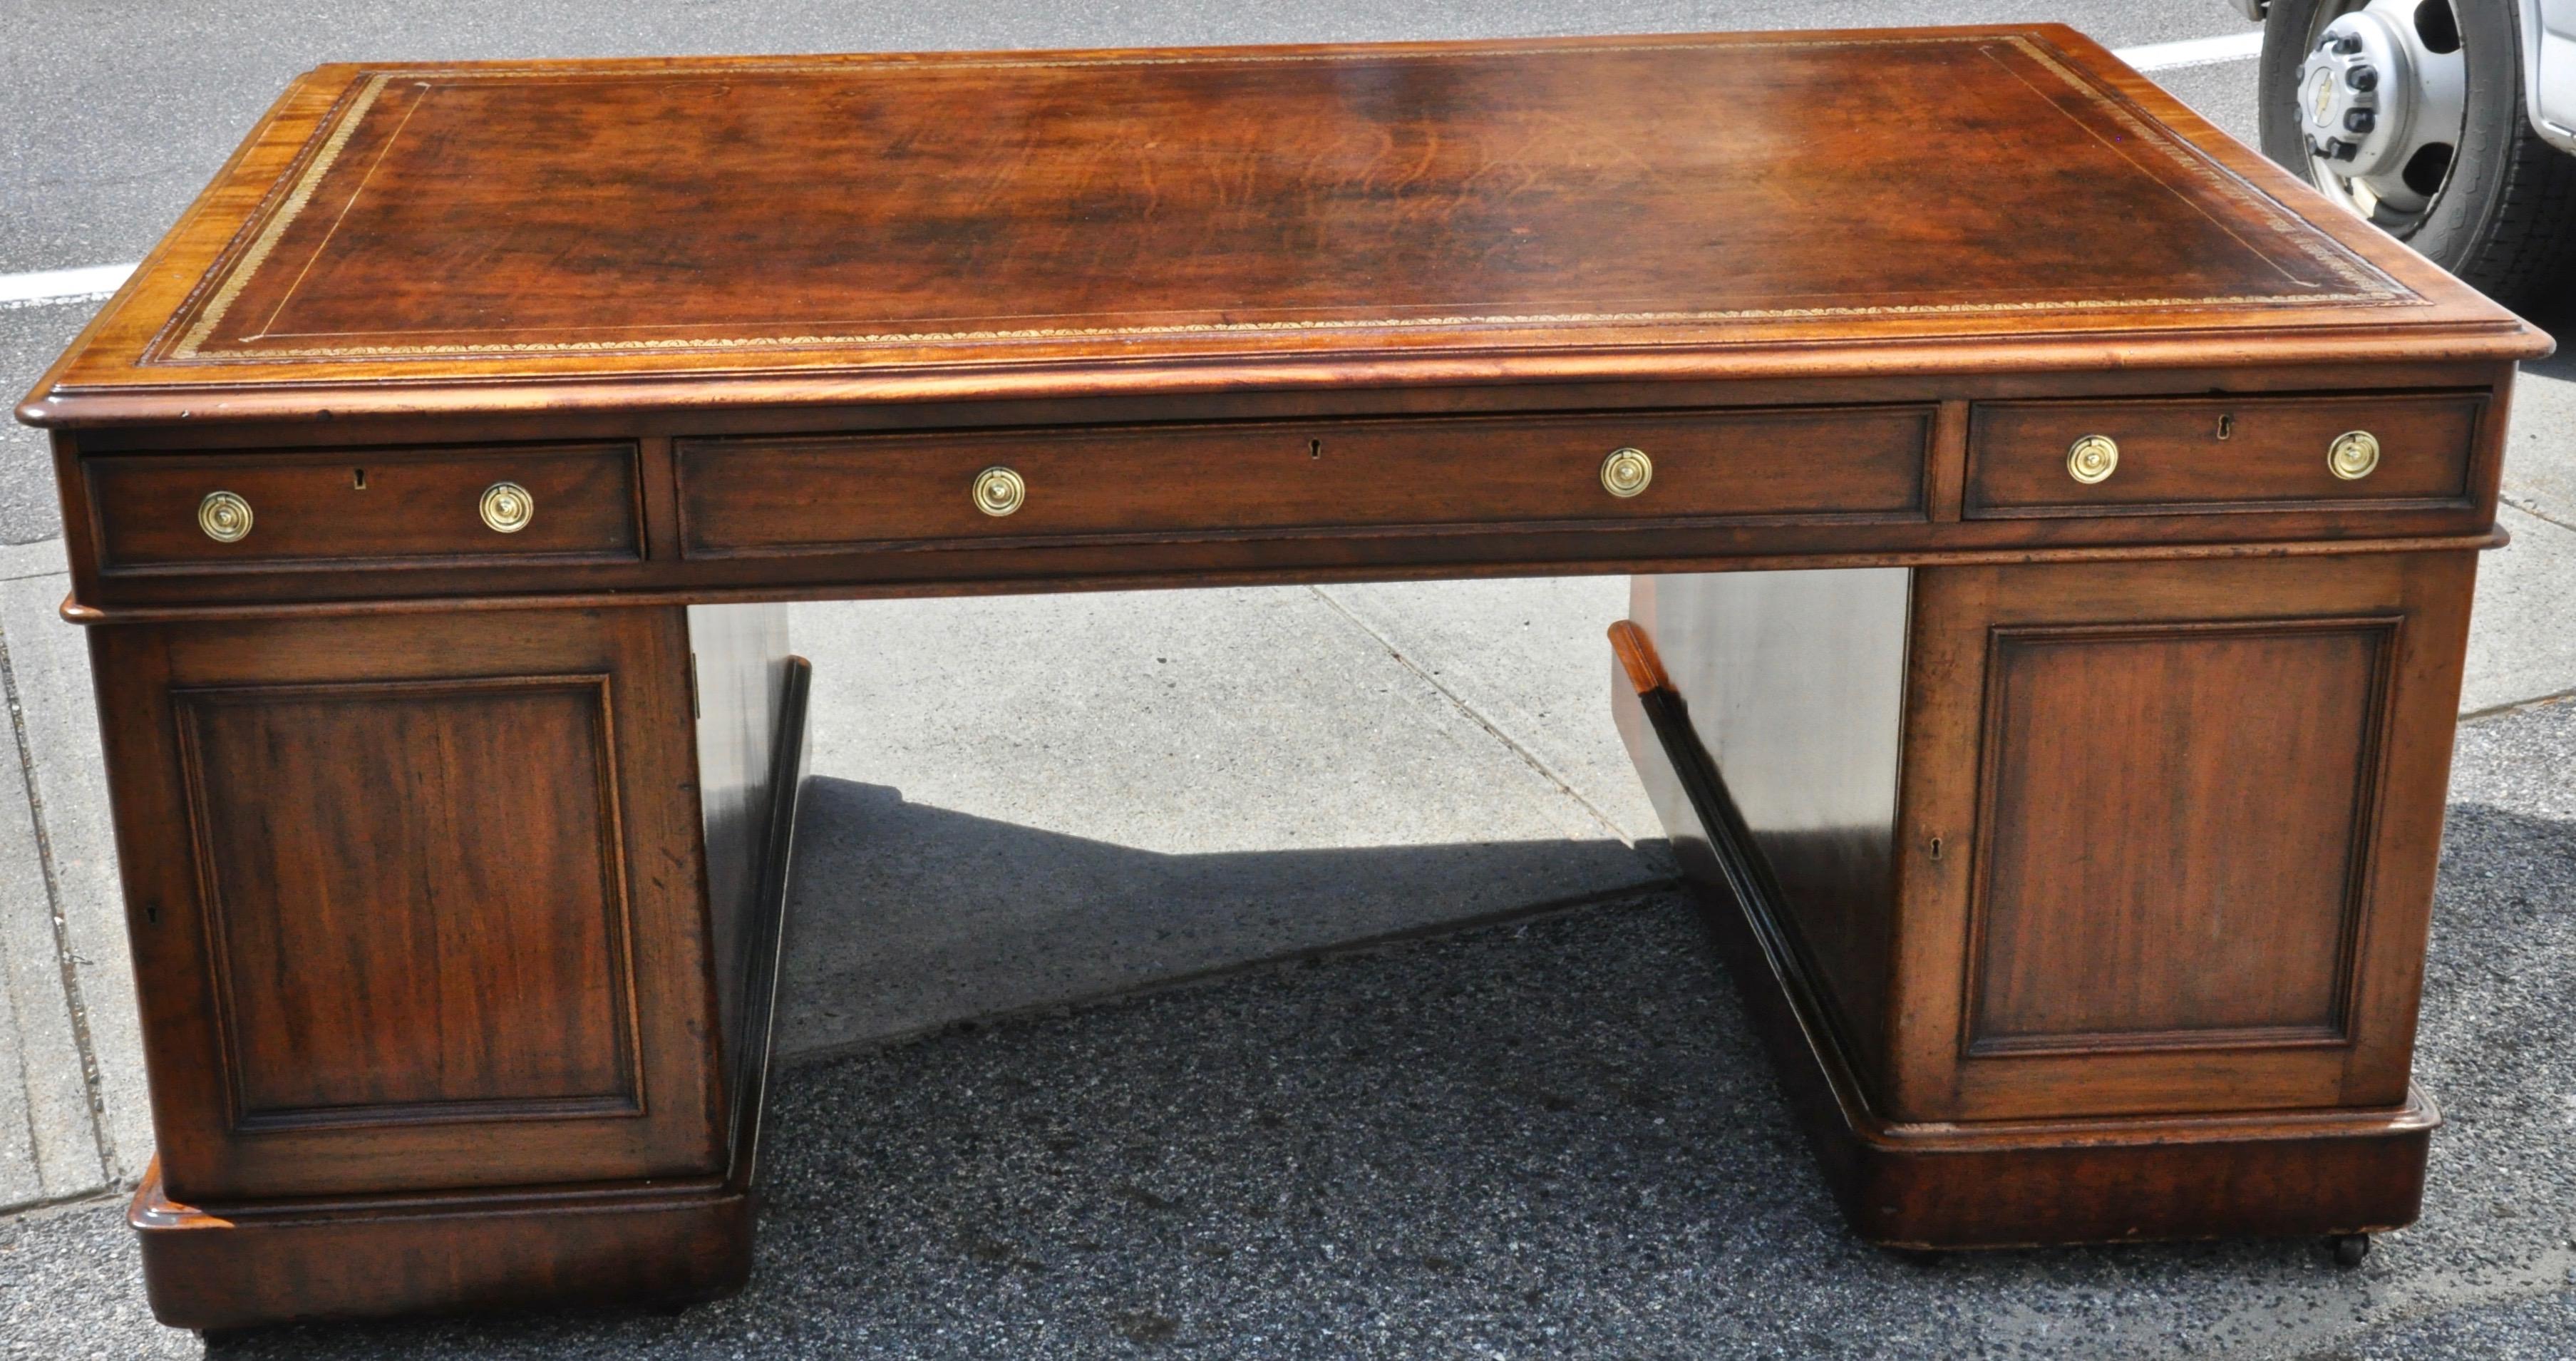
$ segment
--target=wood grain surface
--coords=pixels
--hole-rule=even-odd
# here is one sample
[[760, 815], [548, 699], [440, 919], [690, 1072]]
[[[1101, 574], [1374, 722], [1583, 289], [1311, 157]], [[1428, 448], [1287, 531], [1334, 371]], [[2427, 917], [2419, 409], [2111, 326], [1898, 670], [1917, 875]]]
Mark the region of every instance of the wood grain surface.
[[[297, 84], [24, 414], [42, 423], [131, 418], [146, 408], [80, 393], [280, 378], [353, 385], [340, 409], [385, 409], [393, 395], [358, 383], [725, 374], [718, 390], [755, 399], [779, 378], [842, 374], [836, 393], [1188, 387], [1354, 382], [1356, 369], [1479, 357], [1450, 378], [1573, 375], [1572, 350], [1638, 374], [1732, 350], [1833, 349], [1829, 366], [1885, 368], [1861, 343], [2097, 336], [2196, 343], [2226, 332], [2259, 350], [2296, 338], [2344, 349], [2395, 333], [2444, 334], [2457, 357], [2507, 357], [2546, 344], [2514, 319], [2313, 200], [2068, 29], [2044, 27], [1161, 51], [320, 67]], [[470, 404], [454, 390], [412, 402]]]
[[[766, 600], [1612, 571], [1672, 572], [1621, 638], [1620, 719], [1690, 878], [1743, 908], [1717, 917], [1854, 1224], [1872, 1239], [1949, 1245], [2388, 1228], [2414, 1216], [2434, 1114], [2407, 1081], [2475, 549], [2491, 546], [2513, 365], [2550, 341], [2222, 135], [2076, 32], [2038, 27], [1151, 51], [327, 66], [303, 76], [17, 413], [52, 430], [77, 619], [91, 631], [161, 1157], [134, 1210], [156, 1311], [199, 1326], [579, 1298], [698, 1297], [741, 1281], [805, 683]], [[2328, 471], [2327, 444], [2366, 428], [2384, 452], [2361, 481]], [[534, 497], [534, 521], [504, 535], [476, 507], [503, 480]], [[2067, 445], [2091, 433], [2123, 446], [2108, 481], [2070, 478]], [[256, 512], [249, 535], [218, 543], [196, 517], [218, 489]], [[1605, 490], [1602, 458], [1631, 445], [1655, 461], [1643, 495]], [[1014, 514], [978, 511], [969, 484], [995, 466], [1023, 479]]]
[[[948, 60], [374, 71], [356, 74], [281, 201], [155, 351], [154, 358], [456, 356], [498, 345], [541, 352], [804, 348], [1342, 329], [1443, 333], [1474, 325], [1753, 323], [1820, 310], [1848, 315], [2411, 301], [2402, 288], [2133, 117], [2030, 37], [1687, 38], [1483, 50], [1208, 53], [1195, 58], [1000, 56]], [[1794, 130], [1877, 126], [1878, 135], [1811, 149], [1782, 145]], [[2128, 223], [2120, 249], [2044, 226]]]
[[[91, 460], [85, 470], [96, 519], [102, 573], [150, 575], [348, 570], [354, 567], [459, 566], [477, 563], [628, 563], [641, 561], [636, 454], [630, 443], [585, 446], [305, 451], [109, 457]], [[215, 491], [231, 491], [253, 508], [252, 532], [233, 543], [215, 543], [195, 523], [200, 500]], [[488, 488], [504, 482], [522, 487], [535, 509], [530, 520], [515, 532], [496, 532], [480, 518], [480, 501]]]
[[1726, 781], [1695, 734], [1687, 703], [1667, 682], [1653, 644], [1630, 622], [1613, 625], [1613, 644], [1627, 684], [1613, 687], [1613, 714], [1784, 1090], [1853, 1232], [1868, 1241], [1909, 1248], [2010, 1247], [2052, 1243], [2376, 1232], [2411, 1224], [2420, 1212], [2428, 1145], [2442, 1117], [2423, 1092], [2409, 1088], [2388, 1105], [2298, 1111], [2259, 1106], [2215, 1114], [1963, 1121], [1909, 1121], [1887, 1109], [1877, 1056], [1851, 1048], [1826, 981], [1799, 946], [1796, 923], [1808, 906], [1787, 895], [1739, 814]]
[[710, 1174], [723, 1168], [728, 1134], [694, 751], [685, 610], [662, 608], [91, 631], [127, 915], [142, 997], [160, 1176], [183, 1202]]
[[[1920, 521], [1931, 408], [1607, 414], [1587, 416], [1008, 431], [982, 435], [684, 440], [676, 450], [684, 553], [691, 559], [842, 552], [892, 541], [1109, 541], [1139, 539], [1589, 523], [1883, 523]], [[979, 512], [967, 489], [986, 466], [1005, 466], [1025, 477], [1026, 503], [1006, 517]], [[1651, 482], [1633, 497], [1613, 496], [1599, 479], [1605, 457], [1626, 446], [1652, 458]]]
[[[2118, 402], [2080, 401], [1978, 404], [1972, 420], [1965, 514], [1980, 519], [2261, 511], [2342, 503], [2394, 508], [2471, 508], [2473, 448], [2490, 403], [2482, 394], [2459, 393], [2251, 401], [2227, 397]], [[2354, 430], [2371, 432], [2382, 448], [2378, 466], [2358, 480], [2342, 480], [2329, 470], [2327, 453], [2336, 437]], [[2121, 452], [2111, 476], [2090, 486], [2071, 479], [2065, 462], [2072, 442], [2089, 434], [2112, 438]]]

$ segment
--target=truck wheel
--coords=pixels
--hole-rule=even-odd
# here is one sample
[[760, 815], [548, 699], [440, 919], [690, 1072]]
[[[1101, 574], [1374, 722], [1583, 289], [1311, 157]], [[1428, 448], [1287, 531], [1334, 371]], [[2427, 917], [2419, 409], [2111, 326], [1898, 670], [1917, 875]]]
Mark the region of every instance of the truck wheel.
[[2576, 157], [2551, 148], [2527, 122], [2520, 76], [2519, 27], [2509, 0], [2270, 0], [2259, 77], [2261, 148], [2272, 159], [2306, 178], [2337, 203], [2368, 219], [2500, 303], [2527, 310], [2561, 298], [2576, 273]]

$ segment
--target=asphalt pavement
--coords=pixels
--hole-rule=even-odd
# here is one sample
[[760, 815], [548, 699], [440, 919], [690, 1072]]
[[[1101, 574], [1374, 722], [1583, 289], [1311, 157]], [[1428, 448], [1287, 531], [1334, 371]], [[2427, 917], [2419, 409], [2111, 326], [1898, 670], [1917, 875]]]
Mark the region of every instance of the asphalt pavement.
[[[2018, 1357], [2557, 1358], [2575, 1354], [2576, 1058], [2564, 1021], [2576, 962], [2576, 702], [2484, 719], [2463, 729], [2417, 1072], [2444, 1105], [2423, 1220], [2345, 1271], [2306, 1239], [1949, 1255], [1927, 1263], [1861, 1245], [1842, 1227], [1690, 907], [1670, 890], [1385, 949], [1332, 956], [1061, 1012], [951, 1027], [925, 1039], [795, 1068], [777, 1086], [755, 1281], [746, 1294], [677, 1315], [591, 1314], [264, 1330], [223, 1338], [213, 1356], [255, 1358], [1315, 1357]], [[0, 1356], [195, 1356], [200, 1342], [147, 1321], [128, 1235], [105, 1207], [79, 1206], [0, 1222]]]
[[[797, 607], [798, 646], [818, 661], [815, 766], [786, 980], [769, 1189], [754, 1289], [675, 1318], [599, 1315], [275, 1331], [228, 1340], [225, 1356], [2300, 1356], [2576, 1356], [2576, 1050], [2568, 1023], [2576, 876], [2576, 704], [2502, 710], [2463, 729], [2418, 1073], [2446, 1107], [2425, 1222], [2343, 1273], [2308, 1243], [2242, 1243], [1896, 1260], [1851, 1241], [1833, 1215], [1682, 899], [1607, 722], [1600, 626], [1620, 611], [1616, 578]], [[2064, 20], [2117, 47], [2245, 31], [2221, 0], [2175, 3], [1319, 3], [1296, 7], [838, 3], [91, 4], [4, 0], [0, 24], [0, 274], [131, 261], [153, 242], [288, 78], [319, 60], [1206, 43]], [[86, 1181], [12, 1181], [11, 1131], [0, 1127], [0, 1200], [76, 1198], [0, 1220], [0, 1357], [198, 1355], [200, 1340], [150, 1323], [116, 1196], [58, 1189], [131, 1180], [145, 1150], [98, 792], [84, 783], [78, 640], [42, 616], [61, 591], [50, 468], [35, 433], [0, 423], [0, 546], [0, 651], [46, 863], [0, 889], [45, 881], [66, 976], [90, 986], [95, 1117], [64, 1118], [53, 1148], [95, 1142]], [[2486, 711], [2576, 689], [2576, 366], [2556, 358], [2524, 383], [2506, 485], [2515, 546], [2486, 559], [2467, 708]], [[0, 385], [16, 396], [96, 308], [82, 301], [0, 309]], [[2250, 61], [2157, 73], [2222, 128], [2252, 135]], [[1527, 919], [1350, 953], [1335, 947], [1532, 912]]]

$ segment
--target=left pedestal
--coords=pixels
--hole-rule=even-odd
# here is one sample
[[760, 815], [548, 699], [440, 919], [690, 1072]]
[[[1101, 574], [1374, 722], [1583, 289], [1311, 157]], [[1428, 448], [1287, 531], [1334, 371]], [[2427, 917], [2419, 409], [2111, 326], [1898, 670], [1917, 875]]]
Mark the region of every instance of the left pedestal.
[[783, 606], [351, 615], [93, 627], [91, 636], [160, 1153], [133, 1206], [152, 1308], [165, 1323], [196, 1328], [573, 1300], [678, 1302], [737, 1289], [749, 1271], [752, 1179], [788, 853], [801, 765], [805, 663], [786, 654]]

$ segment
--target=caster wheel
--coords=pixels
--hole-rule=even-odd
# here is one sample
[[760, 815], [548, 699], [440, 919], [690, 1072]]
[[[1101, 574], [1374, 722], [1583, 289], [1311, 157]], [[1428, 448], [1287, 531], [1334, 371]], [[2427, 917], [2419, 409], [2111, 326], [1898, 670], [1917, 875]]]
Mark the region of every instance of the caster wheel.
[[2359, 1266], [2371, 1250], [2371, 1237], [2367, 1234], [2342, 1234], [2331, 1236], [2328, 1240], [2328, 1246], [2336, 1266], [2349, 1269]]
[[1887, 1249], [1891, 1256], [1911, 1267], [1918, 1269], [1931, 1269], [1939, 1267], [1947, 1258], [1947, 1254], [1935, 1249], [1898, 1247]]

